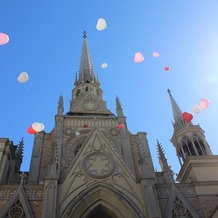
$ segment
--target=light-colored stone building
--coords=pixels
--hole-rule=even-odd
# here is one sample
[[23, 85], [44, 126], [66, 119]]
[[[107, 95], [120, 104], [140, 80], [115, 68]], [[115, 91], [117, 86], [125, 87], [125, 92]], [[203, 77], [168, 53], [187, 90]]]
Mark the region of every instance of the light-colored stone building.
[[127, 126], [126, 119], [120, 101], [116, 96], [116, 116], [107, 108], [99, 81], [94, 72], [87, 41], [87, 35], [84, 31], [80, 68], [75, 80], [75, 86], [72, 91], [72, 98], [70, 102], [70, 112], [64, 113], [63, 97], [59, 96], [57, 111], [55, 118], [55, 125], [51, 132], [47, 133], [43, 131], [39, 132], [35, 136], [29, 172], [21, 173], [20, 168], [22, 161], [24, 143], [22, 139], [19, 144], [15, 145], [7, 138], [0, 138], [0, 217], [73, 218], [180, 218], [188, 217], [198, 218], [218, 218], [218, 156], [212, 154], [210, 147], [205, 139], [204, 132], [199, 125], [187, 124], [184, 120], [180, 109], [169, 90], [168, 90], [174, 117], [174, 131], [171, 141], [178, 157], [181, 169], [175, 181], [174, 176], [168, 164], [161, 144], [157, 140], [157, 147], [161, 172], [155, 172], [145, 131], [131, 134]]

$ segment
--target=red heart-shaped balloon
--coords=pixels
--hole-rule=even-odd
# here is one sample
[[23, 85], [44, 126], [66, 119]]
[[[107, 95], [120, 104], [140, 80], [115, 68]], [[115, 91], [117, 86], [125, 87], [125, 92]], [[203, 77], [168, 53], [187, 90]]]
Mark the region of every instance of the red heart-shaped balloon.
[[171, 69], [167, 66], [163, 69], [165, 69], [165, 71], [169, 71]]
[[27, 130], [28, 133], [31, 134], [36, 134], [36, 132], [32, 127], [31, 125]]
[[119, 130], [120, 129], [124, 128], [124, 126], [121, 122], [118, 126]]
[[191, 122], [192, 118], [193, 120], [193, 115], [187, 112], [184, 112], [182, 115], [184, 120], [187, 122]]

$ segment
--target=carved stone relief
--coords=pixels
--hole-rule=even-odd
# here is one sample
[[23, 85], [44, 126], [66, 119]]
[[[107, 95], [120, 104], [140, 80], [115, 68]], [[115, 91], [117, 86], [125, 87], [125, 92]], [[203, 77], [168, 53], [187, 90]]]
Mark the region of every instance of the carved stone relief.
[[[28, 199], [33, 199], [37, 198], [38, 199], [43, 197], [43, 185], [41, 188], [29, 187], [25, 186], [25, 192]], [[0, 199], [11, 198], [16, 192], [16, 190], [12, 189], [9, 187], [5, 189], [2, 189], [0, 192]]]
[[121, 133], [120, 132], [119, 128], [114, 128], [116, 127], [112, 128], [109, 130], [109, 131], [112, 136], [117, 136]]
[[[111, 133], [110, 132], [111, 129], [108, 129], [107, 128], [107, 132], [104, 131], [102, 132], [112, 147], [117, 154], [121, 157], [122, 157], [121, 146], [118, 145], [118, 140], [117, 136], [119, 136], [119, 134], [115, 136], [117, 137], [112, 137]], [[112, 128], [112, 129], [116, 129], [117, 128]]]
[[74, 130], [70, 128], [66, 128], [64, 131], [64, 137], [69, 137], [70, 135], [74, 133]]
[[109, 154], [101, 152], [96, 152], [86, 155], [82, 162], [82, 167], [85, 173], [91, 177], [95, 178], [100, 179], [106, 178], [113, 174], [115, 170], [115, 162], [111, 156]]
[[8, 217], [12, 218], [19, 217], [24, 217], [25, 215], [22, 205], [20, 202], [21, 201], [17, 201], [14, 206], [10, 209], [8, 213]]

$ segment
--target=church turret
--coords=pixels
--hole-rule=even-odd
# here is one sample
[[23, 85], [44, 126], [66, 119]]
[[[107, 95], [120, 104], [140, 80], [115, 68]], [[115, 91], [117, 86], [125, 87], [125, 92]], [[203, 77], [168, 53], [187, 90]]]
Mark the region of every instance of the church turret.
[[165, 155], [164, 151], [161, 145], [157, 139], [157, 148], [159, 161], [163, 174], [166, 183], [170, 183], [174, 181], [173, 177], [173, 173], [170, 166], [169, 166], [166, 158]]
[[167, 171], [169, 168], [166, 157], [165, 156], [163, 149], [161, 145], [157, 139], [157, 148], [159, 161], [162, 171]]
[[180, 163], [180, 165], [182, 165], [188, 156], [201, 156], [212, 155], [212, 153], [208, 144], [205, 138], [204, 132], [200, 126], [198, 125], [194, 125], [190, 122], [191, 123], [186, 123], [182, 116], [182, 112], [178, 105], [174, 99], [170, 91], [168, 89], [168, 92], [170, 96], [171, 103], [173, 111], [174, 122], [173, 127], [174, 125], [174, 132], [171, 141], [175, 147], [176, 148], [176, 152]]
[[171, 141], [176, 149], [176, 153], [180, 163], [181, 167], [176, 180], [180, 182], [186, 182], [209, 181], [217, 180], [212, 174], [205, 176], [205, 171], [216, 171], [215, 165], [217, 160], [213, 155], [210, 149], [210, 147], [206, 140], [203, 129], [199, 125], [195, 125], [190, 122], [188, 124], [182, 117], [182, 112], [173, 97], [170, 91], [168, 89], [173, 110], [173, 116], [175, 121], [174, 125], [174, 131], [172, 136]]
[[118, 117], [123, 117], [124, 116], [123, 113], [122, 107], [120, 101], [118, 97], [116, 97], [116, 112]]
[[23, 138], [22, 138], [18, 145], [15, 155], [16, 156], [15, 171], [18, 172], [19, 172], [21, 165], [23, 157], [23, 153], [24, 143]]
[[62, 94], [59, 98], [58, 103], [58, 108], [57, 115], [63, 115], [64, 109], [63, 97]]

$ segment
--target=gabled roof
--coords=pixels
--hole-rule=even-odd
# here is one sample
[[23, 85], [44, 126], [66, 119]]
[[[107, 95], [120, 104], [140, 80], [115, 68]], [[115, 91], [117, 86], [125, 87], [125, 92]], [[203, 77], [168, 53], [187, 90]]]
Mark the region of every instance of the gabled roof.
[[[184, 215], [184, 216], [184, 218], [186, 214], [190, 214], [193, 218], [199, 218], [199, 216], [196, 212], [195, 210], [182, 194], [177, 188], [175, 184], [173, 182], [170, 191], [169, 197], [166, 209], [164, 217], [167, 218], [172, 218], [175, 213], [177, 212], [177, 207], [178, 209], [178, 213], [181, 213], [180, 216]], [[183, 213], [184, 210], [184, 214]]]
[[[24, 189], [22, 185], [20, 185], [16, 192], [13, 196], [9, 201], [5, 208], [0, 213], [0, 217], [6, 217], [6, 216], [10, 211], [13, 207], [18, 207], [22, 210], [21, 211], [23, 210], [25, 217], [32, 218], [34, 218], [31, 208], [26, 196]], [[16, 206], [17, 202], [19, 202], [19, 207], [17, 204]]]

